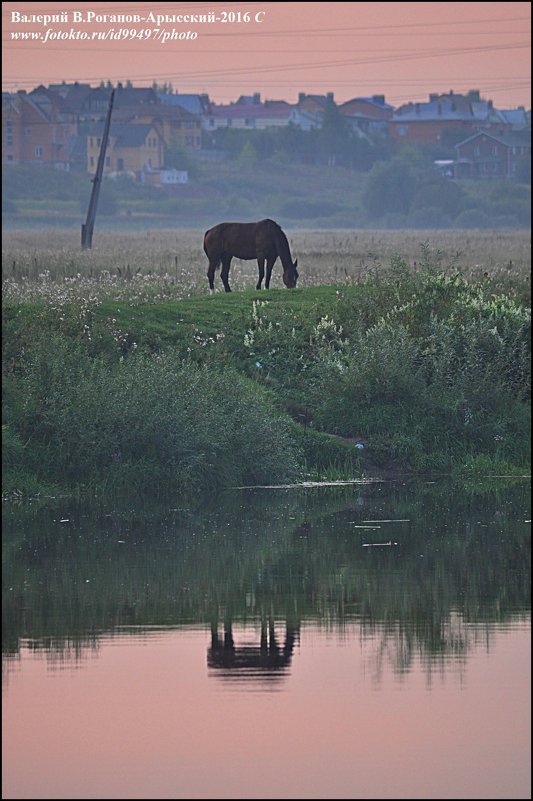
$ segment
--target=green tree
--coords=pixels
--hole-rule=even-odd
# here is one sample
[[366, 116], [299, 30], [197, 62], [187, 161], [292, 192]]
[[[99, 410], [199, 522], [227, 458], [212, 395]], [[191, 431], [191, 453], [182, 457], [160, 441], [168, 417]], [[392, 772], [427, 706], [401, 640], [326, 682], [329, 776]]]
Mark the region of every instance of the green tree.
[[258, 155], [256, 150], [250, 139], [244, 144], [238, 158], [238, 163], [245, 167], [250, 168], [257, 164], [258, 160]]
[[351, 138], [353, 134], [350, 126], [346, 119], [341, 113], [335, 103], [332, 101], [326, 104], [322, 125], [318, 134], [318, 146], [321, 153], [327, 162], [328, 166], [334, 166], [338, 163], [342, 163], [345, 159], [348, 152]]
[[194, 168], [193, 163], [188, 153], [182, 148], [179, 138], [176, 136], [171, 139], [169, 144], [165, 146], [165, 166], [171, 168], [182, 170], [187, 170], [190, 174], [194, 173]]
[[388, 162], [377, 162], [368, 175], [366, 186], [363, 195], [363, 205], [370, 218], [379, 218], [387, 213], [396, 212], [405, 214], [409, 212], [418, 185], [416, 169], [409, 160], [400, 157], [396, 157]]
[[435, 174], [420, 184], [413, 197], [411, 209], [416, 210], [421, 210], [431, 208], [437, 209], [452, 217], [456, 216], [462, 208], [465, 195], [464, 190], [455, 182], [442, 176]]

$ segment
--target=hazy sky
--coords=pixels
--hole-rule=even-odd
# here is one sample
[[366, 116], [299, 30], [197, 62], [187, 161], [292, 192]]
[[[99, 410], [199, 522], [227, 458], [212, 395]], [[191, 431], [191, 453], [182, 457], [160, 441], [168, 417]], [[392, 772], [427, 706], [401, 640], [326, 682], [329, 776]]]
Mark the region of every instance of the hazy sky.
[[[168, 81], [180, 92], [206, 92], [216, 102], [228, 102], [242, 95], [260, 91], [262, 99], [284, 99], [295, 103], [299, 92], [316, 93], [334, 92], [336, 101], [382, 93], [394, 106], [410, 100], [425, 100], [430, 92], [465, 91], [476, 87], [499, 108], [530, 107], [531, 6], [530, 2], [276, 2], [178, 3], [174, 2], [90, 3], [3, 2], [2, 6], [3, 28], [3, 89], [11, 91], [64, 80], [96, 83], [132, 80], [136, 86]], [[219, 16], [249, 12], [250, 22], [157, 22], [146, 20], [135, 23], [87, 20], [88, 13], [107, 14], [213, 14]], [[65, 23], [22, 22], [22, 15], [55, 14], [67, 11]], [[42, 35], [41, 40], [13, 39], [12, 33]], [[83, 21], [75, 22], [72, 15], [75, 10], [85, 15]], [[57, 35], [91, 37], [87, 39], [58, 39]], [[97, 35], [129, 38], [99, 40]], [[169, 39], [180, 34], [195, 38]]]

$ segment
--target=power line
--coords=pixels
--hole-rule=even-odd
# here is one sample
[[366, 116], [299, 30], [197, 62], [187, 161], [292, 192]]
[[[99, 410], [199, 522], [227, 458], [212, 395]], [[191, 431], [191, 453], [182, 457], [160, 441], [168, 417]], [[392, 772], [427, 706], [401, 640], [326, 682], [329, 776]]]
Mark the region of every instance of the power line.
[[[294, 64], [259, 66], [254, 66], [254, 75], [262, 73], [315, 68], [332, 68], [344, 66], [354, 66], [364, 64], [376, 64], [433, 58], [441, 56], [462, 55], [485, 52], [493, 52], [497, 50], [510, 50], [521, 49], [529, 47], [529, 43], [518, 43], [495, 46], [487, 46], [438, 50], [433, 50], [422, 54], [411, 53], [377, 59], [350, 59], [339, 61], [313, 62], [306, 61]], [[129, 80], [145, 81], [154, 80], [183, 79], [183, 72], [160, 75], [128, 75]], [[221, 74], [219, 70], [210, 69], [205, 71], [189, 70], [187, 74], [187, 78], [206, 78]], [[250, 66], [225, 69], [224, 76], [244, 74], [250, 75]], [[80, 76], [77, 81], [101, 80], [101, 76]], [[31, 79], [26, 77], [26, 81]]]

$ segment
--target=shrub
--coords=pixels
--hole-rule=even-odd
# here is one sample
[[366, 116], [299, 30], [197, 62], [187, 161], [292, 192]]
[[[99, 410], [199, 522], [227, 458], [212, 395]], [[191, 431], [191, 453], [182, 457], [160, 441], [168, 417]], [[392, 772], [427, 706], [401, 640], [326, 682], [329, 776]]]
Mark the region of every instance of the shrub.
[[70, 484], [87, 482], [121, 484], [133, 481], [140, 487], [174, 486], [188, 491], [247, 483], [268, 483], [272, 481], [293, 479], [299, 472], [299, 453], [290, 435], [290, 420], [277, 411], [267, 391], [232, 371], [203, 367], [179, 359], [171, 354], [155, 357], [134, 353], [114, 365], [90, 358], [79, 348], [58, 336], [36, 344], [25, 361], [21, 378], [25, 398], [19, 429], [25, 439], [30, 439], [58, 480], [67, 479]]

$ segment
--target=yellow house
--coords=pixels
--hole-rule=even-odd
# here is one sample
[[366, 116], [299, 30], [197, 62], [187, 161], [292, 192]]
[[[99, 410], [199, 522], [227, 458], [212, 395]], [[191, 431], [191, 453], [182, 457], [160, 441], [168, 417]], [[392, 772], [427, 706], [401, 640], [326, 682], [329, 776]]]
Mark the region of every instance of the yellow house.
[[[157, 169], [163, 166], [164, 160], [164, 143], [160, 134], [154, 126], [149, 124], [124, 124], [111, 124], [104, 165], [104, 173], [127, 172], [133, 172], [138, 175], [146, 168]], [[95, 130], [87, 135], [87, 172], [96, 173], [102, 138], [102, 129], [100, 125]]]
[[167, 147], [176, 141], [181, 149], [191, 151], [201, 148], [202, 140], [202, 126], [200, 117], [178, 106], [155, 105], [146, 109], [135, 107], [124, 107], [114, 112], [114, 119], [121, 122], [127, 122], [131, 124], [147, 124], [155, 126], [160, 133]]

